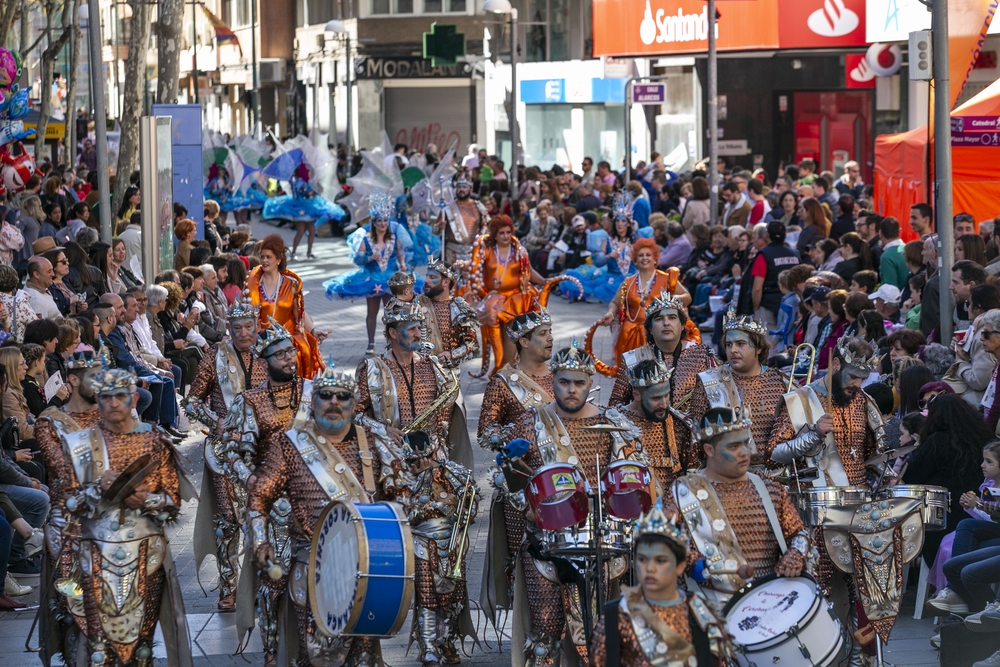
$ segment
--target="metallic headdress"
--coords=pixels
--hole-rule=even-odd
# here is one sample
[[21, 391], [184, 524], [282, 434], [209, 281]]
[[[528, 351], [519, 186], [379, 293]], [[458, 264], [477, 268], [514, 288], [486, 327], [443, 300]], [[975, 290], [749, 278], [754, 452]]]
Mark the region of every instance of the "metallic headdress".
[[434, 271], [449, 279], [453, 285], [458, 281], [459, 273], [457, 270], [450, 265], [433, 257], [428, 262], [427, 267], [427, 271]]
[[382, 322], [386, 327], [396, 324], [406, 322], [423, 322], [426, 318], [422, 307], [416, 301], [410, 302], [400, 301], [394, 298], [386, 306], [382, 318]]
[[659, 312], [665, 310], [675, 310], [679, 312], [686, 312], [684, 304], [678, 296], [670, 294], [663, 290], [661, 290], [659, 297], [655, 298], [645, 309], [645, 317], [649, 319], [653, 318]]
[[241, 298], [233, 302], [227, 311], [227, 320], [230, 321], [242, 319], [256, 319], [259, 315], [260, 308], [252, 303], [249, 289], [244, 289]]
[[724, 421], [720, 414], [713, 424], [707, 417], [699, 423], [688, 423], [693, 439], [700, 443], [708, 442], [717, 437], [724, 434], [737, 434], [749, 440], [751, 436], [750, 429], [751, 421], [748, 417], [736, 418], [731, 422]]
[[543, 308], [538, 311], [532, 311], [515, 317], [507, 327], [507, 332], [512, 341], [515, 341], [530, 334], [533, 330], [542, 326], [551, 326], [552, 322], [551, 316], [546, 309]]
[[284, 340], [291, 340], [292, 338], [288, 331], [276, 321], [272, 317], [268, 317], [270, 326], [259, 333], [254, 349], [258, 357], [263, 358], [266, 350], [271, 346]]
[[732, 331], [742, 331], [767, 336], [767, 328], [752, 316], [736, 316], [735, 308], [731, 305], [725, 317], [723, 326], [725, 332]]
[[377, 192], [369, 195], [368, 203], [369, 207], [369, 214], [372, 220], [381, 219], [387, 220], [391, 219], [393, 208], [393, 203], [391, 198], [386, 192]]
[[667, 538], [682, 547], [685, 551], [689, 551], [690, 538], [685, 528], [684, 523], [677, 514], [667, 516], [663, 510], [662, 497], [659, 497], [654, 507], [637, 519], [635, 536], [636, 540], [644, 535], [657, 535]]
[[633, 211], [635, 196], [630, 190], [625, 189], [615, 193], [612, 205], [613, 217], [616, 219], [631, 219]]
[[357, 384], [356, 380], [352, 374], [334, 370], [335, 366], [332, 354], [328, 358], [326, 369], [318, 371], [313, 380], [312, 387], [312, 391], [315, 392], [321, 388], [336, 387], [342, 388], [356, 394], [357, 389]]
[[73, 353], [66, 358], [65, 363], [67, 370], [76, 370], [96, 368], [101, 365], [101, 360], [99, 356], [92, 351], [86, 352], [82, 352], [78, 351]]
[[838, 340], [836, 348], [836, 353], [845, 365], [865, 371], [874, 372], [877, 368], [880, 358], [875, 350], [871, 355], [857, 354], [851, 351], [848, 344], [849, 338], [845, 336]]
[[415, 283], [415, 274], [398, 271], [391, 275], [387, 282], [390, 287], [398, 287], [413, 286]]
[[[629, 381], [633, 388], [646, 388], [669, 382], [675, 369], [667, 367], [665, 363], [659, 359], [651, 358], [647, 360], [653, 363], [653, 369], [646, 368], [644, 372], [639, 369], [640, 364], [648, 367], [650, 365], [642, 363], [648, 359], [641, 359], [636, 363], [628, 366], [626, 370]], [[644, 349], [649, 350], [648, 346]]]
[[98, 395], [102, 394], [119, 392], [125, 390], [131, 392], [136, 391], [137, 379], [136, 375], [129, 371], [123, 369], [113, 368], [103, 368], [103, 369], [87, 375], [86, 381], [89, 387]]
[[596, 363], [593, 357], [585, 351], [579, 348], [577, 340], [574, 338], [571, 346], [555, 352], [547, 363], [547, 366], [553, 374], [564, 370], [582, 372], [592, 376], [596, 373]]

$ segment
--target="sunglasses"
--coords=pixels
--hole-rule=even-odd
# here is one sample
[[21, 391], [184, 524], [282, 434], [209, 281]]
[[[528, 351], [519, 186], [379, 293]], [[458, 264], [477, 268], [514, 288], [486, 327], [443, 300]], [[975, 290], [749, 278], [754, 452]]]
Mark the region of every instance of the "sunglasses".
[[338, 392], [328, 391], [317, 391], [317, 396], [324, 401], [328, 401], [335, 397], [339, 402], [346, 402], [354, 398], [353, 393], [345, 391]]

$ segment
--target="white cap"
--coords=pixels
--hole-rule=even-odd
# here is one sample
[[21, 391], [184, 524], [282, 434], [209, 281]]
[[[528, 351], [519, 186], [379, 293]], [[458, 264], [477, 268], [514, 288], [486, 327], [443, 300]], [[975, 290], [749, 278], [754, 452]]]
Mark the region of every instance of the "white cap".
[[869, 299], [873, 301], [878, 298], [882, 299], [885, 303], [898, 304], [900, 300], [901, 293], [900, 289], [893, 285], [883, 283], [878, 290], [869, 296]]

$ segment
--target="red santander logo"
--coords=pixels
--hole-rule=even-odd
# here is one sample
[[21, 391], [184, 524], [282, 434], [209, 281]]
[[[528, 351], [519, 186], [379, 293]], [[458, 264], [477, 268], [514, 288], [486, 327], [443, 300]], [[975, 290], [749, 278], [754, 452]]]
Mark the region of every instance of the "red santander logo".
[[813, 48], [837, 46], [865, 46], [865, 0], [800, 0], [796, 2], [783, 2], [779, 14], [779, 41], [782, 48]]

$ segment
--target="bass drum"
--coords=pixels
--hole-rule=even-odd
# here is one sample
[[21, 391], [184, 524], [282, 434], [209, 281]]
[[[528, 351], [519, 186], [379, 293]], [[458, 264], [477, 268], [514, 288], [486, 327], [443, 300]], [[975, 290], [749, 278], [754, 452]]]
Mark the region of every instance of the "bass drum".
[[351, 502], [333, 501], [322, 511], [314, 532], [309, 561], [308, 595], [316, 626], [321, 633], [330, 637], [358, 635], [380, 637], [391, 637], [398, 633], [408, 612], [413, 596], [415, 563], [411, 531], [403, 509], [395, 503], [356, 504]]
[[834, 664], [840, 659], [844, 643], [841, 625], [834, 612], [832, 606], [821, 594], [815, 580], [808, 576], [782, 577], [771, 575], [749, 583], [732, 597], [723, 610], [727, 626], [736, 646], [738, 663], [744, 667], [773, 664], [795, 666], [826, 667]]

